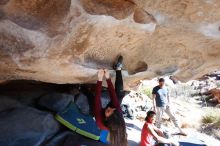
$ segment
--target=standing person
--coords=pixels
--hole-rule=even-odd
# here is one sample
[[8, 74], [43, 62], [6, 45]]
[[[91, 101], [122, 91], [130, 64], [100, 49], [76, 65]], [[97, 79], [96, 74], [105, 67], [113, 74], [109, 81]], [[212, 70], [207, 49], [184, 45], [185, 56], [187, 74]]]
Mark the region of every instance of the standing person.
[[173, 122], [175, 126], [176, 127], [178, 128], [180, 132], [179, 134], [186, 136], [186, 133], [184, 133], [179, 124], [173, 113], [171, 112], [170, 107], [170, 100], [169, 93], [168, 89], [164, 86], [165, 84], [165, 80], [162, 78], [160, 78], [159, 81], [159, 85], [153, 88], [152, 94], [153, 98], [153, 107], [155, 112], [156, 110], [156, 125], [159, 129], [161, 127], [161, 123], [162, 117], [164, 113], [165, 112], [166, 112]]
[[[178, 143], [173, 141], [170, 139], [166, 139], [165, 136], [162, 131], [155, 126], [154, 125], [156, 117], [156, 113], [153, 111], [148, 111], [145, 120], [146, 121], [142, 129], [141, 136], [141, 141], [140, 146], [170, 146], [170, 144], [177, 146], [179, 145]], [[156, 140], [158, 144], [155, 145], [155, 141], [153, 140]]]
[[[96, 91], [95, 96], [93, 110], [96, 122], [99, 128], [103, 130], [108, 130], [110, 133], [109, 141], [112, 146], [127, 146], [127, 138], [125, 122], [123, 117], [122, 112], [119, 101], [116, 94], [115, 90], [111, 81], [109, 71], [105, 69], [106, 70], [99, 70], [98, 73], [98, 79], [96, 87]], [[105, 109], [102, 109], [101, 102], [102, 80], [103, 81], [103, 80], [104, 75], [105, 76], [111, 101], [111, 105], [110, 103]]]

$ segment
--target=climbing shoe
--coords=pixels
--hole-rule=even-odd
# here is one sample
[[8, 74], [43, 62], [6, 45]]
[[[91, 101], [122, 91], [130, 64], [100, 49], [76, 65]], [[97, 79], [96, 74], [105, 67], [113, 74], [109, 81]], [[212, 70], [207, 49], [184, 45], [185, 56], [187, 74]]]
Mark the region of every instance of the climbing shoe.
[[120, 55], [117, 60], [113, 67], [114, 70], [121, 70], [123, 66], [123, 56]]

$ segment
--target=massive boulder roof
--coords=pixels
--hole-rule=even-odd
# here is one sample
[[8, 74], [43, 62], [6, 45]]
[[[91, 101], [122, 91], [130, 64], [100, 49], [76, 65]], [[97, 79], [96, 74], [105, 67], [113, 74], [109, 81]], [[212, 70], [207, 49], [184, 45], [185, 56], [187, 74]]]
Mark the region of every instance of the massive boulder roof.
[[87, 83], [96, 81], [96, 73], [98, 68], [106, 68], [111, 69], [114, 61], [119, 54], [123, 55], [125, 67], [128, 72], [125, 78], [126, 85], [133, 85], [136, 81], [146, 78], [151, 78], [168, 74], [172, 74], [181, 80], [185, 80], [194, 79], [209, 72], [219, 69], [220, 53], [220, 1], [214, 0], [195, 0], [191, 1], [183, 0], [159, 0], [155, 1], [139, 0], [42, 0], [33, 0], [29, 1], [21, 0], [1, 0], [0, 5], [0, 80], [20, 79], [37, 80], [54, 83]]

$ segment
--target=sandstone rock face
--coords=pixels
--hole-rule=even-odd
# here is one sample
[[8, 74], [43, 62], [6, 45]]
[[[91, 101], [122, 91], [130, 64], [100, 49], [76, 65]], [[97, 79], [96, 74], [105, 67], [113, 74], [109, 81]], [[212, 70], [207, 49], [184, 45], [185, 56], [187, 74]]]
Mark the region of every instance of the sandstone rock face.
[[213, 89], [209, 91], [217, 102], [220, 103], [220, 89], [215, 89], [217, 88]]
[[144, 78], [150, 78], [167, 74], [171, 74], [175, 75], [177, 79], [184, 80], [193, 79], [212, 71], [219, 69], [220, 53], [220, 1], [214, 0], [196, 0], [192, 1], [184, 0], [121, 0], [46, 0], [33, 0], [29, 1], [21, 0], [0, 0], [0, 80], [19, 79], [31, 79], [54, 83], [83, 83], [94, 82], [96, 79], [96, 73], [98, 68], [112, 68], [112, 64], [118, 54], [122, 54], [124, 58], [125, 67], [128, 72], [125, 78], [126, 85], [131, 86], [137, 81]]

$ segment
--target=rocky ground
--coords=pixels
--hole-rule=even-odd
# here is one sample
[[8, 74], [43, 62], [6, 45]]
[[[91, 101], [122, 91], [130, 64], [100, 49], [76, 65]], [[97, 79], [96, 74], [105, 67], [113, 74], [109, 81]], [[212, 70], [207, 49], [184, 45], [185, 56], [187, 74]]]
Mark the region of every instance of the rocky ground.
[[[172, 105], [176, 115], [181, 122], [184, 130], [188, 135], [187, 137], [179, 136], [172, 137], [175, 139], [182, 140], [191, 139], [195, 139], [204, 141], [208, 146], [217, 146], [220, 144], [219, 137], [217, 134], [213, 133], [213, 129], [214, 130], [218, 133], [219, 136], [220, 128], [220, 127], [216, 127], [208, 128], [203, 128], [207, 126], [208, 125], [204, 125], [201, 123], [201, 119], [204, 114], [204, 110], [208, 109], [206, 108], [201, 108], [201, 106], [196, 103], [190, 103], [186, 101], [178, 100], [173, 100]], [[138, 144], [140, 140], [141, 130], [144, 123], [144, 118], [146, 114], [146, 111], [139, 112], [139, 114], [136, 114], [135, 120], [126, 120], [128, 124], [128, 138], [130, 142], [131, 146], [138, 146]], [[164, 125], [163, 123], [162, 129], [166, 131], [169, 131], [169, 133], [173, 133], [177, 132], [177, 130], [174, 126], [170, 120], [168, 116], [165, 115], [163, 121]], [[220, 110], [217, 111], [220, 112]]]
[[[178, 140], [185, 140], [196, 139], [199, 141], [201, 140], [209, 146], [216, 146], [220, 145], [220, 128], [219, 121], [215, 123], [211, 121], [204, 123], [204, 117], [211, 117], [220, 119], [220, 109], [216, 99], [214, 95], [207, 93], [214, 88], [218, 89], [220, 82], [218, 76], [213, 73], [205, 76], [199, 80], [190, 81], [186, 83], [176, 82], [175, 85], [169, 77], [165, 77], [166, 82], [169, 89], [171, 93], [172, 101], [171, 105], [174, 112], [176, 116], [182, 124], [183, 129], [188, 133], [188, 137], [177, 136], [172, 137]], [[139, 88], [139, 92], [132, 91], [124, 100], [124, 104], [129, 104], [131, 109], [135, 112], [133, 113], [134, 120], [127, 120], [128, 126], [128, 137], [132, 146], [138, 146], [140, 139], [141, 129], [144, 122], [144, 117], [146, 116], [146, 112], [152, 108], [152, 100], [150, 99], [151, 93], [152, 88], [157, 84], [157, 79], [147, 80], [143, 81]], [[163, 118], [163, 129], [172, 133], [177, 130], [172, 123], [166, 114]], [[211, 115], [209, 114], [214, 113]]]

